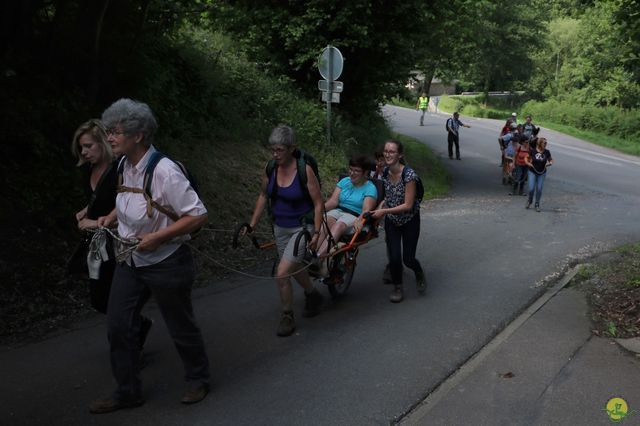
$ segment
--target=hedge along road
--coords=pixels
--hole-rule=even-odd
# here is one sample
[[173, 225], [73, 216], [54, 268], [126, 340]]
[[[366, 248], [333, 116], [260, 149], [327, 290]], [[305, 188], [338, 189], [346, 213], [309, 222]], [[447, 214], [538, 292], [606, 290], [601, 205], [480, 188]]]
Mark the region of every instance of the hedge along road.
[[453, 177], [452, 194], [444, 199], [427, 202], [423, 208], [419, 257], [425, 267], [429, 284], [426, 296], [417, 296], [411, 275], [406, 274], [406, 300], [399, 304], [388, 303], [389, 287], [380, 283], [386, 255], [382, 236], [361, 251], [354, 281], [348, 295], [340, 302], [326, 302], [323, 314], [311, 319], [301, 318], [302, 293], [296, 290], [297, 333], [290, 338], [277, 338], [278, 298], [274, 282], [237, 277], [194, 292], [196, 314], [203, 329], [213, 372], [213, 391], [202, 403], [189, 407], [178, 404], [183, 389], [181, 365], [155, 306], [150, 303], [145, 312], [157, 320], [147, 343], [149, 362], [142, 375], [147, 402], [143, 407], [92, 417], [86, 408], [93, 398], [107, 395], [114, 388], [109, 370], [104, 318], [99, 316], [46, 340], [16, 348], [5, 348], [0, 351], [1, 390], [0, 419], [1, 424], [232, 424], [237, 425], [276, 424], [387, 424], [405, 413], [466, 361], [544, 290], [543, 280], [561, 272], [572, 259], [607, 247], [640, 240], [640, 224], [638, 220], [640, 169], [638, 160], [543, 129], [556, 163], [549, 171], [542, 200], [542, 213], [524, 209], [525, 197], [508, 197], [508, 189], [499, 182], [497, 135], [501, 121], [461, 118], [473, 127], [461, 131], [462, 161], [447, 160], [444, 115], [427, 115], [424, 128], [419, 125], [416, 111], [386, 106], [385, 114], [396, 131], [418, 138], [441, 154]]

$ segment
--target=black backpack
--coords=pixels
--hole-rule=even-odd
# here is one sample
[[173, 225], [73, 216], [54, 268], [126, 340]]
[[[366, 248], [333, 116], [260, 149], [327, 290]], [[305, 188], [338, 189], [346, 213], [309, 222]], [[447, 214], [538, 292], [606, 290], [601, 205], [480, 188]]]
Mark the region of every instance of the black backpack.
[[[145, 174], [143, 182], [143, 188], [131, 188], [123, 186], [123, 172], [125, 157], [124, 155], [119, 161], [117, 172], [118, 176], [118, 192], [134, 192], [143, 194], [148, 201], [147, 213], [150, 218], [152, 206], [175, 221], [179, 219], [174, 213], [155, 202], [152, 198], [151, 190], [151, 186], [154, 170], [162, 158], [170, 158], [159, 151], [154, 151], [149, 159], [145, 169]], [[192, 173], [181, 162], [170, 159], [178, 166], [198, 196], [200, 195], [198, 185], [196, 180]]]
[[[421, 179], [414, 170], [414, 173], [416, 173], [416, 192], [415, 196], [418, 203], [422, 202], [424, 195], [424, 187], [423, 183]], [[385, 167], [382, 175], [383, 179], [387, 178], [389, 174], [389, 166]], [[401, 178], [404, 184], [405, 180], [406, 172], [409, 167], [405, 166], [402, 172]]]

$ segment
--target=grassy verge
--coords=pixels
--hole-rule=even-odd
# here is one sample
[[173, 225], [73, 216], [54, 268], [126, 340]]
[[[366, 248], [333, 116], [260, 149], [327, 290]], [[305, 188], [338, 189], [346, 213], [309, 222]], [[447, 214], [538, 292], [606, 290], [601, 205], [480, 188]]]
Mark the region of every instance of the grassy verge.
[[405, 99], [398, 97], [393, 97], [388, 103], [391, 105], [408, 108], [415, 109], [416, 104], [408, 101]]
[[[625, 139], [600, 132], [580, 129], [572, 126], [542, 120], [534, 120], [538, 125], [570, 135], [595, 144], [613, 149], [627, 154], [640, 156], [640, 143], [634, 140]], [[515, 106], [512, 108], [500, 108], [495, 105], [490, 104], [486, 106], [475, 96], [442, 96], [440, 101], [439, 108], [442, 112], [451, 112], [458, 111], [464, 115], [483, 118], [505, 119], [514, 111], [521, 111], [521, 106]], [[519, 115], [522, 117], [527, 114], [526, 110]]]
[[535, 124], [584, 140], [601, 146], [602, 146], [616, 150], [631, 155], [640, 156], [640, 145], [639, 143], [600, 133], [591, 131], [578, 129], [574, 127], [550, 122], [544, 121], [540, 121]]
[[596, 258], [592, 263], [584, 264], [572, 282], [587, 292], [594, 326], [594, 334], [607, 337], [621, 338], [640, 337], [640, 243], [624, 246], [602, 258]]
[[453, 113], [455, 111], [468, 116], [484, 118], [505, 119], [510, 116], [514, 109], [501, 109], [494, 106], [483, 106], [476, 96], [467, 96], [463, 97], [459, 96], [441, 96], [439, 104], [439, 109], [443, 112]]

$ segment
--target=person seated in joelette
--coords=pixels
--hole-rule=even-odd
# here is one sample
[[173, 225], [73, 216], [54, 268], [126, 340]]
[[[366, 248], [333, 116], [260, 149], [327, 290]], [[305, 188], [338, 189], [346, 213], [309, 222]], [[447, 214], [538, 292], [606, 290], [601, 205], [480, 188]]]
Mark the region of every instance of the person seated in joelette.
[[[349, 176], [342, 179], [338, 182], [331, 196], [325, 203], [325, 209], [327, 213], [327, 226], [334, 241], [339, 241], [340, 237], [349, 229], [354, 227], [357, 232], [360, 224], [359, 218], [365, 213], [376, 208], [377, 192], [376, 186], [368, 178], [368, 174], [371, 169], [371, 161], [365, 156], [355, 156], [349, 160]], [[328, 254], [329, 240], [326, 227], [322, 227], [319, 240], [322, 241], [317, 254], [322, 257]]]

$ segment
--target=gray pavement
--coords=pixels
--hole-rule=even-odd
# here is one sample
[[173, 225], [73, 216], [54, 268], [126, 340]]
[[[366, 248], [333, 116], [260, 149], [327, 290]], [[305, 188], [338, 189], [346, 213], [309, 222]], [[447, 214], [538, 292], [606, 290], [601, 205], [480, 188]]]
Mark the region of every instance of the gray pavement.
[[[498, 335], [499, 342], [478, 355], [479, 360], [467, 363], [472, 367], [461, 369], [402, 420], [400, 424], [413, 425], [593, 425], [606, 425], [612, 423], [605, 408], [609, 400], [616, 397], [624, 399], [629, 406], [624, 424], [640, 424], [640, 354], [629, 352], [610, 339], [596, 337], [591, 333], [585, 294], [579, 290], [568, 288], [555, 293], [533, 315], [527, 315], [522, 324], [502, 340]], [[636, 343], [639, 339], [629, 339]]]

